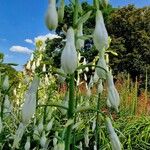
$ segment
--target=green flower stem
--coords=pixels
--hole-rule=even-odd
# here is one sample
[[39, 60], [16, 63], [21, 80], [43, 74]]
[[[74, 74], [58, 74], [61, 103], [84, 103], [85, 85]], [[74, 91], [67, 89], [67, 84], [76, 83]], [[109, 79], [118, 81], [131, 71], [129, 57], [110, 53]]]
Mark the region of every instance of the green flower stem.
[[[75, 118], [74, 117], [75, 102], [74, 97], [74, 74], [70, 75], [69, 90], [69, 100], [68, 107], [69, 105], [68, 109], [68, 113], [67, 114], [68, 120], [71, 119]], [[65, 139], [65, 150], [70, 150], [70, 146], [71, 136], [72, 128], [72, 124], [68, 126], [67, 129]]]
[[95, 136], [96, 140], [97, 150], [99, 150], [100, 143], [99, 134], [99, 115], [100, 103], [100, 99], [101, 95], [99, 92], [97, 103], [97, 109], [96, 122], [96, 126], [95, 133], [96, 135]]

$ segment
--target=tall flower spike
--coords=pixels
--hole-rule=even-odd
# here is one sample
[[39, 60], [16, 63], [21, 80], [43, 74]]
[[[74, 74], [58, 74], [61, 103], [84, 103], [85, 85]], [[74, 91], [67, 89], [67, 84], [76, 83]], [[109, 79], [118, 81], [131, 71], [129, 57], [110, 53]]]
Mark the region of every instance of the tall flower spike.
[[111, 122], [110, 118], [107, 117], [106, 119], [106, 123], [107, 129], [109, 133], [110, 140], [111, 142], [112, 150], [121, 150], [121, 144], [117, 135], [118, 134], [116, 134]]
[[112, 107], [118, 112], [119, 111], [118, 108], [120, 103], [120, 99], [119, 94], [117, 90], [114, 85], [113, 81], [113, 77], [109, 72], [107, 76], [108, 88], [108, 100], [106, 101], [109, 101], [111, 106]]
[[22, 108], [22, 120], [24, 124], [27, 124], [34, 114], [36, 110], [36, 93], [38, 89], [39, 82], [39, 78], [36, 76], [35, 76], [30, 86], [25, 95], [25, 100], [24, 104]]
[[77, 53], [75, 46], [74, 32], [73, 28], [69, 28], [67, 32], [67, 39], [66, 44], [62, 52], [61, 59], [61, 64], [62, 68], [66, 74], [73, 74], [77, 67], [78, 60]]
[[97, 10], [96, 15], [96, 24], [93, 36], [94, 46], [95, 44], [96, 49], [100, 51], [108, 47], [109, 43], [108, 45], [108, 35], [104, 22], [103, 16], [101, 11], [99, 10]]
[[49, 4], [48, 9], [46, 15], [46, 25], [49, 30], [55, 30], [57, 28], [58, 24], [58, 16], [56, 8], [56, 0], [49, 0]]

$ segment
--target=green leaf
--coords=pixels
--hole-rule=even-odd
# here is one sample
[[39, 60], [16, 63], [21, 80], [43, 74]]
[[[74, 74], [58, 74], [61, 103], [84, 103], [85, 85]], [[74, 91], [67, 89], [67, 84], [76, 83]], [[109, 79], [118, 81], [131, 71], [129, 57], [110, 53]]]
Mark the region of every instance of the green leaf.
[[93, 11], [88, 11], [88, 12], [78, 19], [77, 26], [77, 27], [81, 24], [85, 23], [88, 19], [90, 16], [92, 12]]

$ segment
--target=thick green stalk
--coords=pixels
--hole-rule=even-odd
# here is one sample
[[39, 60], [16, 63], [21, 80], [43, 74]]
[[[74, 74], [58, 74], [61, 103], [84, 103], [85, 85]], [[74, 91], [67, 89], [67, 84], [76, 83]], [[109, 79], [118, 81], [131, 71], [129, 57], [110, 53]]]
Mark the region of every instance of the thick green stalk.
[[[71, 119], [73, 119], [74, 115], [75, 104], [74, 97], [74, 74], [70, 75], [69, 90], [69, 101], [68, 105], [69, 105], [68, 109], [68, 113], [67, 114], [68, 120]], [[67, 128], [65, 140], [65, 150], [70, 150], [70, 146], [71, 136], [72, 128], [72, 124], [67, 127]]]
[[100, 99], [101, 95], [99, 92], [97, 103], [97, 109], [96, 122], [96, 128], [95, 132], [96, 136], [95, 134], [96, 140], [97, 150], [99, 150], [100, 143], [99, 134], [99, 115], [100, 103]]

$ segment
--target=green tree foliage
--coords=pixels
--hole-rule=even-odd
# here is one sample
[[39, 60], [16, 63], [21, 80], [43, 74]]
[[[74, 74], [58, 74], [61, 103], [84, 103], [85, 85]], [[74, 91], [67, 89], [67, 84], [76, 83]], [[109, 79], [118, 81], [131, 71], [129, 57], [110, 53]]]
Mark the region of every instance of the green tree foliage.
[[[112, 40], [111, 46], [110, 48], [118, 53], [118, 57], [111, 57], [110, 55], [111, 66], [115, 71], [116, 73], [121, 72], [126, 72], [130, 73], [132, 78], [135, 79], [136, 75], [143, 83], [145, 78], [146, 72], [146, 67], [147, 69], [148, 74], [150, 74], [150, 21], [150, 7], [141, 8], [137, 8], [132, 5], [128, 5], [130, 6], [124, 7], [110, 14], [109, 18], [107, 21], [107, 27], [108, 31], [111, 36]], [[149, 87], [150, 85], [150, 75], [149, 77]]]

